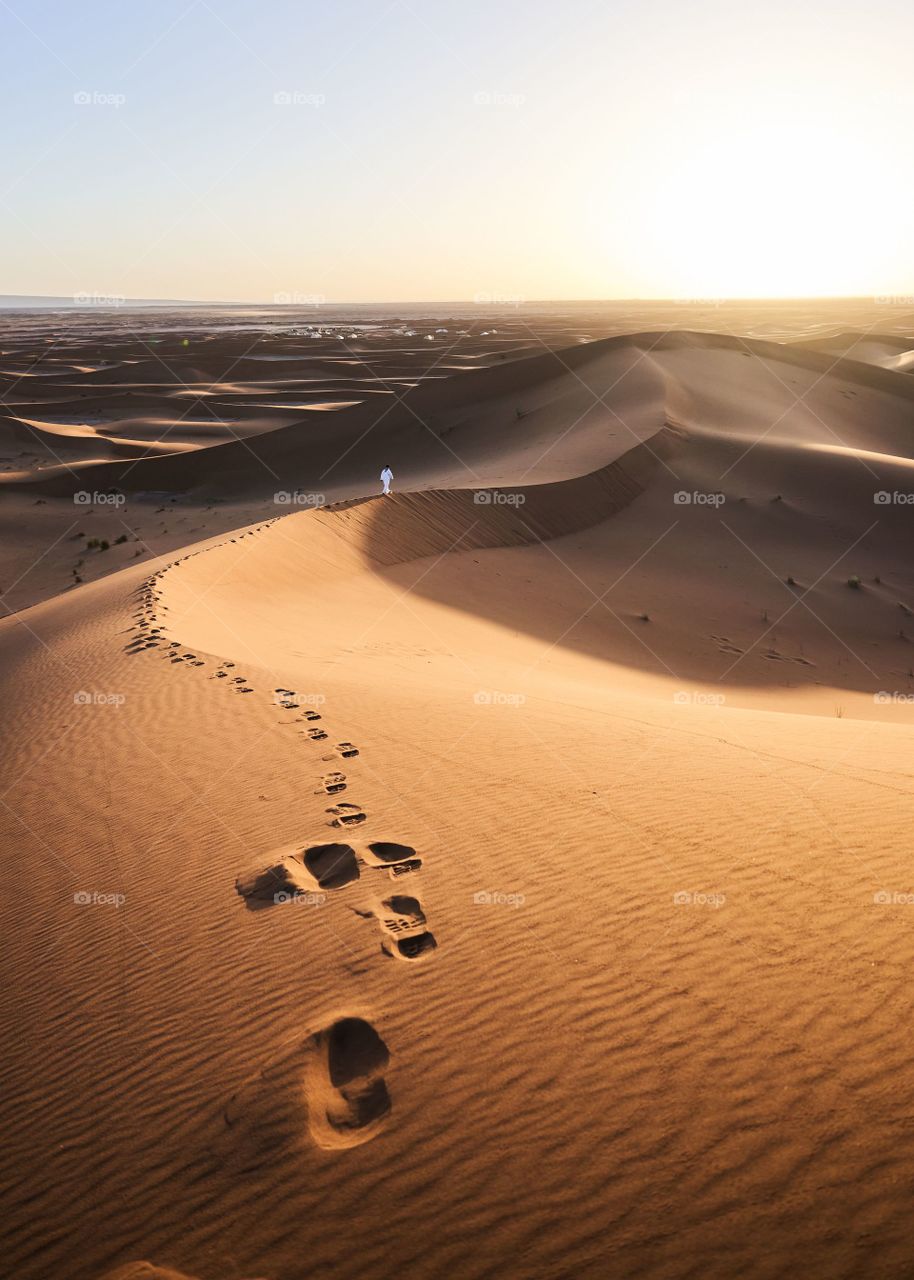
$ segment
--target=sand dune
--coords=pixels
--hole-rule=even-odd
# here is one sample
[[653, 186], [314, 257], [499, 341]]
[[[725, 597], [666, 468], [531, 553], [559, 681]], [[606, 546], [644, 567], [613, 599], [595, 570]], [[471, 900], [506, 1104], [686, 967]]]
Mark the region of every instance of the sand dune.
[[806, 344], [810, 348], [834, 355], [876, 365], [883, 368], [899, 372], [911, 372], [914, 367], [914, 347], [909, 336], [882, 334], [875, 336], [865, 331], [846, 333], [827, 338], [814, 340]]
[[[117, 1279], [298, 1280], [303, 1274], [513, 1276], [905, 1275], [912, 1267], [907, 978], [910, 961], [914, 586], [910, 558], [913, 398], [908, 374], [748, 335], [632, 332], [461, 372], [380, 402], [359, 403], [209, 449], [104, 463], [3, 485], [7, 514], [50, 542], [55, 516], [95, 471], [128, 494], [126, 522], [207, 518], [207, 528], [65, 592], [41, 578], [42, 600], [0, 622], [8, 748], [2, 810], [7, 1119], [1, 1174], [10, 1190], [2, 1247], [11, 1275]], [[274, 491], [322, 492], [327, 506], [275, 504]], [[376, 497], [378, 460], [394, 464], [395, 494]], [[798, 327], [834, 328], [834, 315], [799, 312]]]

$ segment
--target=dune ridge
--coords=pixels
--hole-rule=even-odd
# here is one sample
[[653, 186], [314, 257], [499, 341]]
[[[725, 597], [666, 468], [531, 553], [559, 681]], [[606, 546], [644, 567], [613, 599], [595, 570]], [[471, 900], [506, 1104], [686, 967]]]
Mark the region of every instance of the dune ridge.
[[353, 541], [368, 559], [387, 566], [460, 549], [526, 545], [563, 536], [602, 522], [643, 492], [656, 468], [673, 453], [684, 433], [668, 424], [645, 444], [633, 447], [619, 459], [596, 471], [564, 481], [502, 489], [433, 490], [391, 495], [391, 501], [380, 504], [368, 498], [316, 510], [313, 518], [341, 538]]

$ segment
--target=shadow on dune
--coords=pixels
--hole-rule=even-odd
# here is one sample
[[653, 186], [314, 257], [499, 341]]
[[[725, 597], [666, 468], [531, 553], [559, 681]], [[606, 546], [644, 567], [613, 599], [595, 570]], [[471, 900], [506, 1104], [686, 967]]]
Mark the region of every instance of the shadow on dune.
[[[692, 433], [668, 423], [657, 435], [606, 467], [572, 480], [513, 489], [430, 491], [356, 503], [315, 513], [360, 549], [370, 567], [405, 590], [558, 646], [679, 680], [747, 686], [820, 684], [868, 693], [914, 689], [914, 581], [904, 549], [911, 537], [912, 505], [880, 504], [874, 493], [914, 487], [910, 458], [869, 455], [864, 462], [853, 449], [824, 452], [821, 445], [761, 441], [747, 454], [744, 441], [719, 433]], [[725, 474], [723, 505], [678, 504], [681, 489], [702, 490]], [[492, 548], [494, 559], [467, 555]], [[530, 547], [537, 561], [511, 550]], [[609, 607], [599, 598], [608, 586]]]

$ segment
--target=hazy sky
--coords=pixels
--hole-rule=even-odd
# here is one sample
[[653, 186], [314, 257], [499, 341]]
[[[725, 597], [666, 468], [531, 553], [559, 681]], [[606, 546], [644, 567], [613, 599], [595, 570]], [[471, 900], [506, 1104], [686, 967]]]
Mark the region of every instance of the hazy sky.
[[0, 183], [0, 292], [258, 300], [324, 298], [335, 301], [499, 298], [728, 297], [796, 294], [913, 295], [914, 198], [914, 7], [909, 0], [596, 0], [70, 0], [0, 0], [5, 102]]

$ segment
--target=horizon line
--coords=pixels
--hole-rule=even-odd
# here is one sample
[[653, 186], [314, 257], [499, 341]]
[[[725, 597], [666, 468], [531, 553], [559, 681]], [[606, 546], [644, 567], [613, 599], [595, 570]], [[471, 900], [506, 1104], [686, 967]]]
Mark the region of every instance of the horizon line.
[[[717, 296], [707, 295], [655, 297], [547, 297], [537, 298], [495, 293], [469, 298], [439, 298], [363, 300], [333, 300], [314, 295], [303, 295], [301, 301], [129, 297], [112, 293], [36, 294], [0, 294], [0, 310], [31, 309], [69, 309], [83, 311], [114, 311], [127, 308], [154, 307], [198, 307], [265, 308], [318, 313], [322, 310], [344, 307], [371, 307], [376, 308], [457, 306], [495, 309], [500, 312], [542, 305], [666, 305], [719, 307], [724, 305], [797, 302], [868, 302], [875, 304], [904, 301], [914, 307], [914, 292], [875, 292], [866, 294], [752, 295]], [[306, 301], [309, 296], [320, 300]]]

